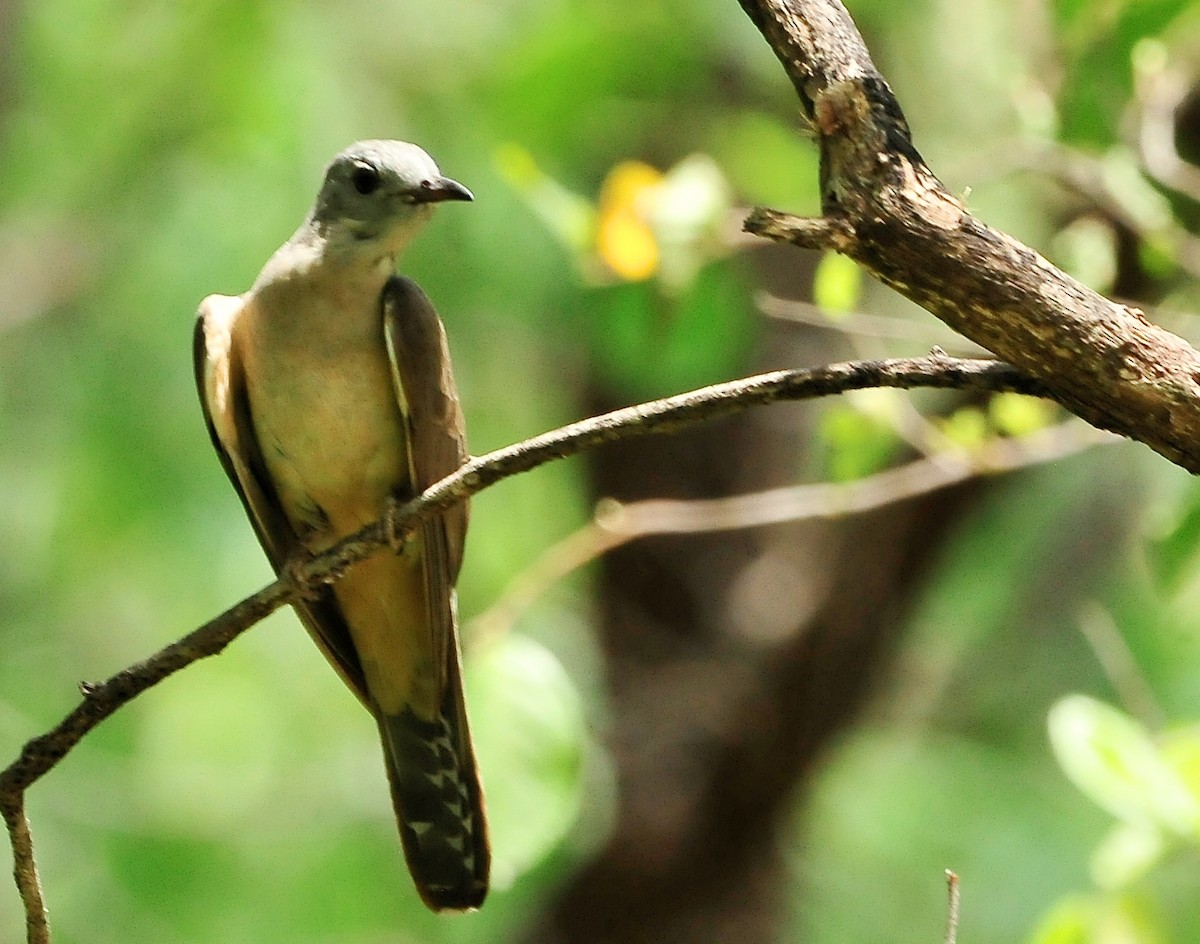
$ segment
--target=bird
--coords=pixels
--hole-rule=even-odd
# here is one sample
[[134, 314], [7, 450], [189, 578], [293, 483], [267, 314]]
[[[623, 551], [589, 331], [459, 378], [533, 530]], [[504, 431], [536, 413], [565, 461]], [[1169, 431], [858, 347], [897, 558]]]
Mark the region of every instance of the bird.
[[316, 201], [297, 231], [271, 256], [247, 292], [237, 296], [209, 295], [200, 304], [194, 332], [194, 366], [205, 422], [216, 450], [276, 574], [296, 581], [300, 593], [291, 603], [318, 647], [377, 722], [402, 845], [418, 894], [433, 911], [479, 908], [488, 892], [490, 854], [484, 796], [467, 719], [454, 588], [462, 562], [468, 514], [463, 502], [395, 536], [394, 545], [352, 566], [332, 585], [308, 586], [298, 577], [304, 562], [381, 516], [389, 500], [412, 498], [468, 461], [463, 414], [452, 373], [445, 330], [430, 300], [414, 282], [397, 274], [397, 258], [442, 202], [474, 200], [467, 187], [441, 174], [434, 160], [417, 145], [393, 140], [359, 141], [337, 154], [327, 166]]

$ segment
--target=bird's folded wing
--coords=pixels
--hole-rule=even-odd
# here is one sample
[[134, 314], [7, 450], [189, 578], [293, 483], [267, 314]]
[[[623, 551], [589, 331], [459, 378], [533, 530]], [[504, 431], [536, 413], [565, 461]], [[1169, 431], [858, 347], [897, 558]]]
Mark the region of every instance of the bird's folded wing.
[[[212, 295], [201, 303], [194, 331], [193, 348], [195, 377], [208, 431], [225, 470], [243, 504], [257, 536], [277, 574], [289, 560], [298, 560], [304, 549], [281, 506], [262, 457], [255, 431], [233, 327], [243, 304], [240, 298]], [[347, 627], [332, 592], [326, 588], [313, 599], [293, 601], [293, 606], [320, 649], [356, 695], [367, 705], [366, 682]]]
[[[385, 337], [399, 404], [409, 431], [408, 461], [413, 494], [419, 493], [459, 468], [467, 459], [464, 419], [453, 378], [444, 329], [430, 301], [414, 282], [395, 275], [385, 286], [382, 299]], [[420, 524], [425, 582], [431, 620], [431, 640], [439, 671], [451, 673], [447, 660], [458, 660], [453, 588], [461, 566], [468, 514], [465, 501]]]

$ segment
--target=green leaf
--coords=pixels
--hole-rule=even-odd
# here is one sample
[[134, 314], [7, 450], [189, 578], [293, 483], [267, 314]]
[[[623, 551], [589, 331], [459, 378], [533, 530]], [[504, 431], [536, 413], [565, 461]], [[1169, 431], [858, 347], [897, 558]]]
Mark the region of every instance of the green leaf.
[[1128, 886], [1139, 879], [1159, 862], [1167, 846], [1161, 832], [1157, 829], [1123, 823], [1119, 823], [1109, 833], [1092, 854], [1090, 865], [1093, 879], [1100, 888], [1114, 890]]
[[1117, 271], [1117, 255], [1116, 235], [1112, 227], [1096, 217], [1081, 217], [1062, 229], [1054, 238], [1054, 257], [1065, 270], [1095, 291], [1102, 292], [1110, 290]]
[[1133, 90], [1133, 51], [1138, 42], [1166, 30], [1173, 19], [1190, 8], [1189, 0], [1126, 0], [1111, 4], [1107, 15], [1096, 15], [1095, 5], [1081, 0], [1058, 0], [1059, 18], [1066, 32], [1068, 51], [1065, 76], [1059, 98], [1065, 140], [1106, 146], [1119, 138], [1118, 124]]
[[857, 309], [861, 301], [862, 289], [862, 273], [857, 263], [845, 256], [831, 252], [824, 255], [818, 265], [814, 276], [813, 291], [814, 302], [833, 320]]
[[1017, 437], [1030, 434], [1048, 426], [1053, 416], [1054, 406], [1047, 401], [1034, 397], [1011, 393], [1002, 393], [993, 397], [988, 404], [988, 412], [992, 425], [1003, 435]]
[[1176, 772], [1193, 796], [1200, 797], [1200, 725], [1194, 724], [1173, 730], [1164, 734], [1160, 741], [1160, 751], [1166, 763]]
[[1087, 944], [1091, 939], [1091, 932], [1096, 922], [1098, 909], [1095, 900], [1078, 896], [1070, 896], [1057, 902], [1043, 918], [1031, 936], [1031, 944]]
[[973, 406], [958, 409], [939, 423], [942, 433], [952, 442], [967, 449], [981, 446], [988, 438], [988, 418], [983, 409]]
[[1164, 940], [1163, 931], [1154, 915], [1149, 913], [1138, 900], [1129, 895], [1115, 896], [1089, 896], [1070, 895], [1055, 903], [1031, 936], [1031, 944], [1157, 944]]
[[1048, 726], [1052, 748], [1062, 769], [1080, 791], [1095, 803], [1125, 823], [1145, 829], [1160, 829], [1175, 835], [1193, 836], [1200, 821], [1200, 805], [1179, 776], [1165, 760], [1145, 729], [1130, 717], [1110, 706], [1086, 696], [1072, 695], [1061, 700], [1049, 711]]
[[825, 461], [827, 478], [839, 482], [850, 481], [875, 472], [886, 466], [896, 452], [899, 440], [893, 426], [876, 414], [870, 414], [849, 404], [835, 404], [823, 414], [819, 430], [820, 439], [825, 447]]
[[575, 258], [582, 268], [586, 256], [591, 252], [596, 225], [596, 209], [586, 198], [572, 192], [542, 170], [528, 151], [515, 143], [507, 143], [498, 147], [493, 154], [496, 168], [546, 226], [552, 234]]
[[1200, 489], [1190, 488], [1182, 499], [1175, 521], [1160, 534], [1149, 539], [1146, 546], [1147, 559], [1152, 573], [1161, 587], [1170, 591], [1178, 591], [1187, 577], [1194, 573], [1200, 547]]
[[642, 400], [734, 377], [744, 362], [752, 337], [753, 320], [747, 304], [747, 290], [734, 266], [719, 263], [705, 266], [681, 295], [668, 298], [652, 283], [625, 283], [588, 292], [589, 309], [584, 313], [592, 334], [591, 345], [597, 373], [618, 392]]
[[577, 820], [582, 796], [581, 777], [586, 728], [578, 693], [557, 658], [539, 643], [521, 635], [509, 634], [474, 653], [466, 669], [472, 723], [488, 804], [489, 824], [493, 842], [493, 874], [498, 887], [509, 885], [548, 855]]

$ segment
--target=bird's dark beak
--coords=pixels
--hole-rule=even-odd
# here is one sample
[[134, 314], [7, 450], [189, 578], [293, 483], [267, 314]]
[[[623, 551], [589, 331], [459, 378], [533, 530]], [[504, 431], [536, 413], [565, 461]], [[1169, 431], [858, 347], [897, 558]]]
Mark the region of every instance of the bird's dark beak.
[[473, 194], [465, 186], [449, 178], [443, 177], [436, 177], [422, 181], [413, 197], [415, 203], [433, 203], [447, 201], [473, 201]]

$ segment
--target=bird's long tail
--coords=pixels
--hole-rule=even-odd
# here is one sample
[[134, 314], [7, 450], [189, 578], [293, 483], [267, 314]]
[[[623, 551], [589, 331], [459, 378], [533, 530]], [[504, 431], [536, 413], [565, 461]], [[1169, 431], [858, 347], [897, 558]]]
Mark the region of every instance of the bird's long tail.
[[378, 715], [392, 797], [407, 862], [421, 897], [435, 911], [479, 908], [488, 890], [490, 854], [482, 790], [467, 722], [457, 652], [450, 657], [451, 667], [440, 717], [426, 722], [407, 710], [397, 715]]

